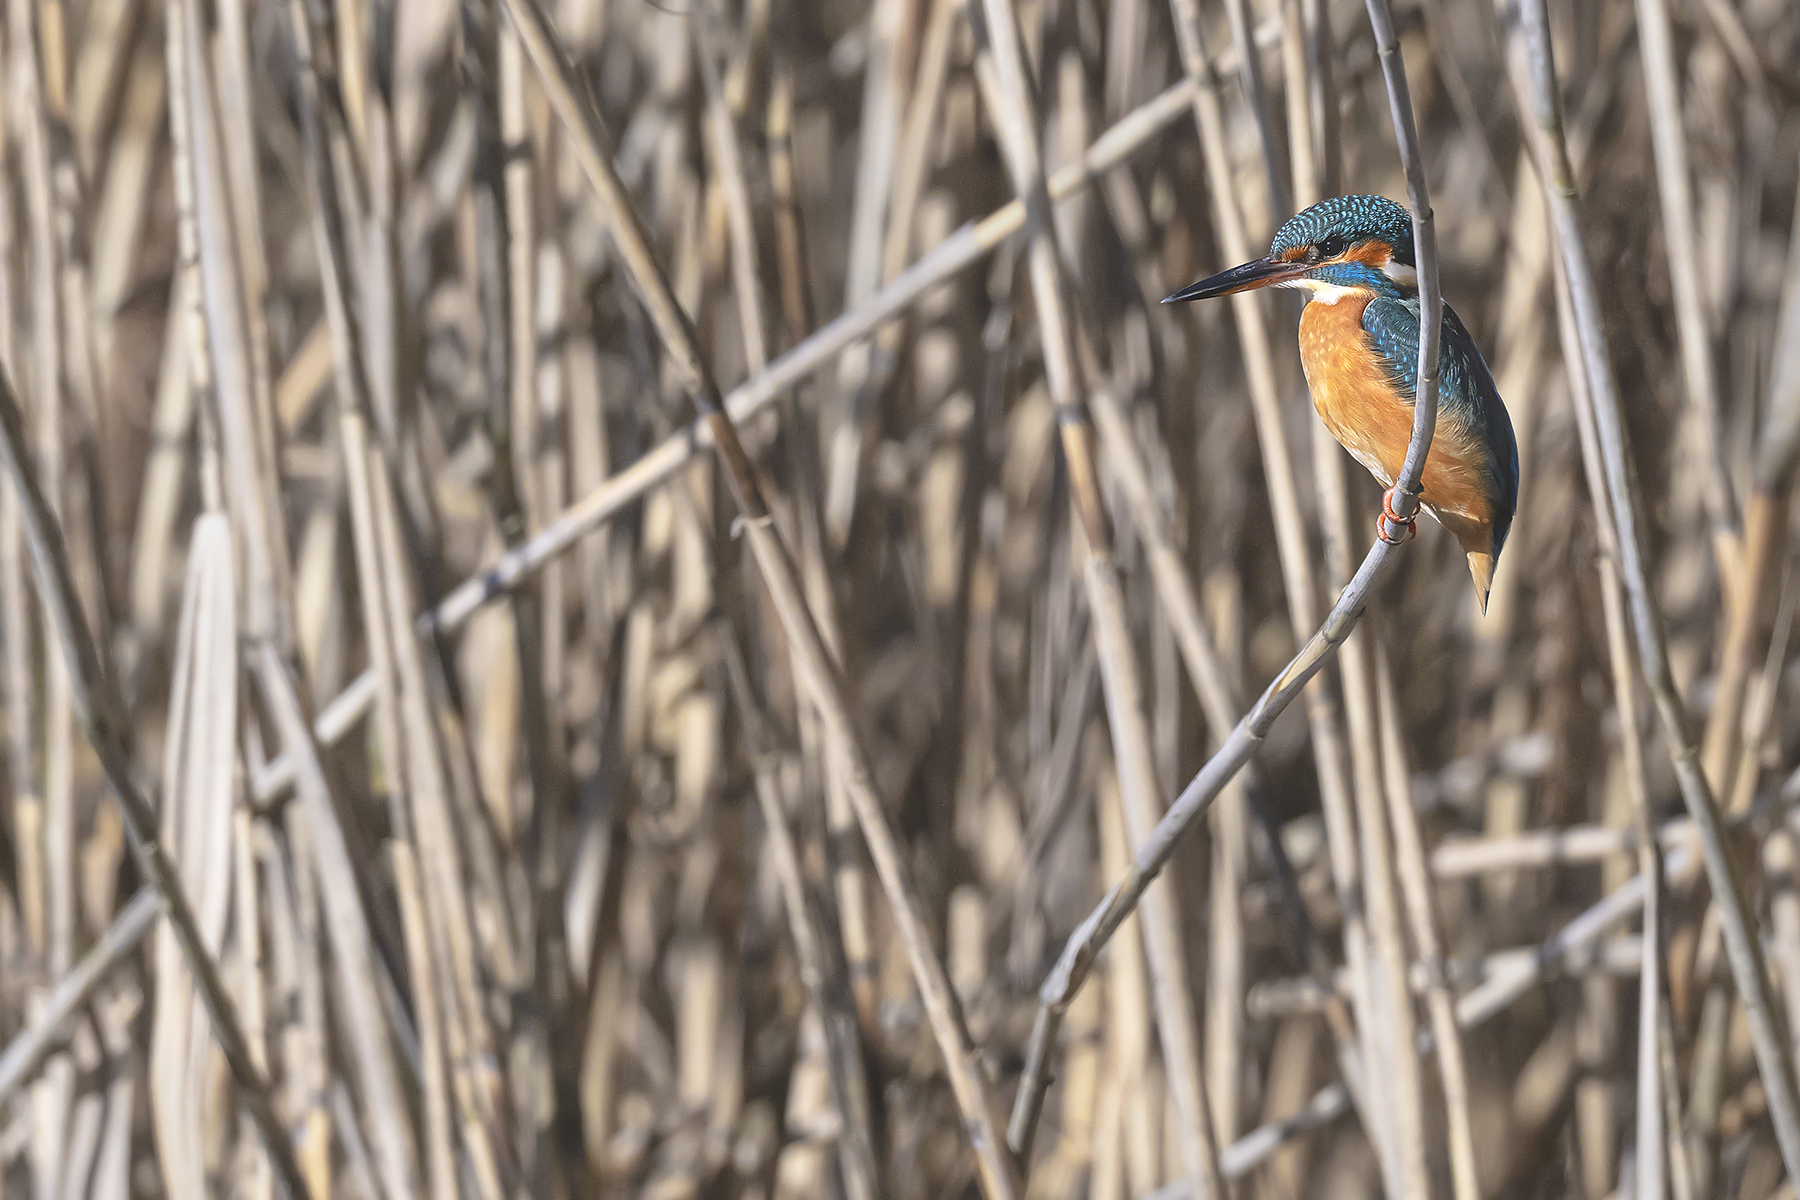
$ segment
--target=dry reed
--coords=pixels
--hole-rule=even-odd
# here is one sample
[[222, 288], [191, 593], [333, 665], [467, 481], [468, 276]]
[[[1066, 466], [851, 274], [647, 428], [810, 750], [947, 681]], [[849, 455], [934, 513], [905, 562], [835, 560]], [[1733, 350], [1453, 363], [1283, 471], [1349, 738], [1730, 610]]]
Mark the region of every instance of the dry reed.
[[[1085, 0], [289, 1], [10, 0], [0, 38], [0, 754], [0, 1190], [46, 1196], [693, 1197], [1177, 1197], [1792, 1196], [1800, 1163], [1800, 709], [1791, 497], [1800, 444], [1800, 8], [1774, 0]], [[1350, 191], [1411, 203], [1426, 308], [1451, 300], [1491, 362], [1520, 438], [1522, 500], [1484, 618], [1470, 604], [1461, 553], [1428, 521], [1405, 551], [1373, 538], [1378, 492], [1310, 414], [1282, 294], [1165, 309], [1162, 293], [1260, 253], [1292, 208]], [[1406, 478], [1416, 480], [1435, 425], [1435, 358], [1426, 340]]]

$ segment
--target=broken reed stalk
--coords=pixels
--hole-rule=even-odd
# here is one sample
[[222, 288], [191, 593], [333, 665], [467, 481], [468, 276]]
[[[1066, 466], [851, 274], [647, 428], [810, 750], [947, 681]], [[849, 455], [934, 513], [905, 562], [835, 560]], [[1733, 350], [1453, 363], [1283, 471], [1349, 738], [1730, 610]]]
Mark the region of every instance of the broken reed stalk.
[[[1028, 80], [1017, 16], [1010, 0], [983, 0], [984, 39], [978, 35], [977, 79], [995, 125], [1008, 173], [1027, 213], [1027, 264], [1042, 340], [1046, 376], [1068, 475], [1071, 504], [1084, 536], [1086, 559], [1082, 569], [1098, 654], [1125, 826], [1133, 842], [1147, 838], [1158, 817], [1160, 791], [1144, 703], [1143, 684], [1113, 553], [1112, 531], [1101, 501], [1093, 452], [1093, 429], [1084, 404], [1075, 307], [1071, 303], [1039, 154], [1040, 125]], [[1198, 1023], [1188, 986], [1187, 962], [1173, 887], [1167, 886], [1145, 894], [1142, 924], [1156, 1021], [1186, 1169], [1206, 1200], [1224, 1200], [1211, 1109], [1205, 1088]], [[1015, 1108], [1007, 1133], [1014, 1157], [1028, 1163], [1039, 1110]]]
[[1782, 1015], [1773, 1004], [1761, 946], [1745, 896], [1744, 881], [1724, 842], [1723, 822], [1671, 674], [1661, 613], [1653, 597], [1642, 556], [1636, 469], [1623, 429], [1623, 416], [1604, 333], [1596, 288], [1579, 223], [1575, 188], [1560, 117], [1557, 80], [1544, 0], [1522, 0], [1521, 9], [1533, 114], [1546, 141], [1548, 161], [1540, 162], [1540, 176], [1558, 238], [1580, 345], [1564, 352], [1579, 352], [1591, 400], [1608, 494], [1616, 526], [1619, 564], [1629, 602], [1640, 667], [1654, 697], [1683, 801], [1696, 827], [1740, 1003], [1744, 1007], [1778, 1145], [1790, 1176], [1800, 1177], [1800, 1108]]
[[[798, 383], [835, 361], [850, 345], [901, 314], [940, 283], [980, 261], [1025, 227], [1025, 207], [1017, 198], [978, 221], [966, 223], [864, 303], [834, 319], [770, 364], [768, 370], [733, 389], [724, 399], [724, 412], [738, 424], [768, 409]], [[450, 590], [418, 623], [422, 633], [455, 631], [486, 605], [523, 584], [556, 557], [665, 482], [713, 444], [706, 421], [697, 419], [606, 479], [524, 544]], [[1118, 166], [1181, 118], [1193, 102], [1195, 84], [1182, 80], [1109, 127], [1088, 149], [1082, 160], [1059, 169], [1046, 182], [1052, 200], [1061, 200]], [[375, 703], [377, 677], [367, 668], [318, 712], [314, 733], [321, 744], [331, 746], [342, 740]], [[277, 800], [294, 783], [294, 765], [284, 754], [256, 774], [253, 790], [259, 804]], [[1233, 65], [1222, 57], [1218, 72]]]
[[993, 1200], [1014, 1200], [1024, 1194], [1020, 1169], [1005, 1147], [1002, 1120], [946, 972], [931, 943], [925, 913], [873, 777], [868, 752], [855, 725], [840, 678], [809, 611], [795, 565], [775, 526], [751, 465], [690, 322], [678, 304], [625, 187], [616, 174], [600, 120], [582, 98], [537, 0], [505, 0], [504, 6], [553, 109], [568, 133], [569, 147], [610, 222], [612, 242], [710, 438], [741, 516], [740, 524], [789, 639], [806, 686], [839, 753], [845, 783], [915, 976], [925, 1010], [945, 1061], [946, 1071], [971, 1139], [984, 1191]]
[[262, 1140], [281, 1190], [291, 1200], [299, 1200], [307, 1194], [287, 1131], [273, 1107], [269, 1082], [256, 1066], [233, 1001], [209, 953], [173, 864], [160, 844], [157, 814], [134, 781], [126, 743], [125, 708], [114, 681], [102, 673], [97, 649], [77, 595], [63, 538], [52, 516], [27, 449], [22, 417], [9, 380], [0, 374], [0, 462], [19, 496], [23, 530], [32, 558], [38, 593], [55, 629], [68, 670], [72, 709], [97, 754], [117, 805], [127, 840], [147, 882], [158, 893], [238, 1090]]

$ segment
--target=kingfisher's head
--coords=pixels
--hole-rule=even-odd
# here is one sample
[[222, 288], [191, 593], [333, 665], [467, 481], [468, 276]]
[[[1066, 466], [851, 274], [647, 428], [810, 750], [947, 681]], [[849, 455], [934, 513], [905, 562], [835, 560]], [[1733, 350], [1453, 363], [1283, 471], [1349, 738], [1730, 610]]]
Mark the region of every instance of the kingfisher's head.
[[1207, 278], [1166, 298], [1165, 303], [1209, 298], [1269, 286], [1308, 290], [1312, 298], [1332, 304], [1348, 295], [1409, 295], [1417, 286], [1412, 224], [1408, 209], [1382, 196], [1357, 195], [1333, 198], [1311, 206], [1286, 222], [1274, 239], [1269, 255]]

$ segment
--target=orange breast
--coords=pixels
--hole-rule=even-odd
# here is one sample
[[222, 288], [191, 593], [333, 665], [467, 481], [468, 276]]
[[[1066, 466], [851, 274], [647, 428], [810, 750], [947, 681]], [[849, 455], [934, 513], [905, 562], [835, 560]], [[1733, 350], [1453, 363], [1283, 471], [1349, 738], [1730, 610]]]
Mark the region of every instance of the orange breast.
[[[1307, 303], [1300, 324], [1300, 351], [1307, 382], [1319, 416], [1332, 435], [1386, 487], [1391, 487], [1401, 468], [1412, 432], [1413, 410], [1395, 391], [1383, 366], [1372, 351], [1361, 322], [1367, 299], [1347, 295], [1335, 303]], [[1470, 551], [1489, 552], [1492, 544], [1492, 508], [1483, 491], [1475, 436], [1441, 412], [1422, 478], [1422, 502]]]

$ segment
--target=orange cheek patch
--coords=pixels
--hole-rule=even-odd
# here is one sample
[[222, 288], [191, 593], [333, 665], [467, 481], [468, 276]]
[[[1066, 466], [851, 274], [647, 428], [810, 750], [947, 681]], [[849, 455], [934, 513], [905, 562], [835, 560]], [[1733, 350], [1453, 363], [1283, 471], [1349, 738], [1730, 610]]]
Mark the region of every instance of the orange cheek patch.
[[1344, 260], [1360, 263], [1379, 270], [1391, 260], [1391, 249], [1380, 242], [1371, 240], [1357, 243], [1351, 246], [1343, 256]]

